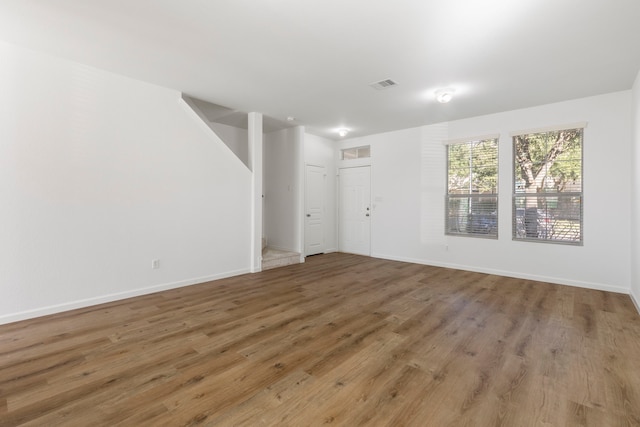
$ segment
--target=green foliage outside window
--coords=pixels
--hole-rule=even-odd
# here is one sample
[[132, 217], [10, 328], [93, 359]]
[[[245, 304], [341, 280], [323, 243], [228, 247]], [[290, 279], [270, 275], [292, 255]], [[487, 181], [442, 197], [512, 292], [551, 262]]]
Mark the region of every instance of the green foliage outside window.
[[573, 244], [582, 244], [582, 176], [583, 128], [526, 134], [514, 136], [514, 186], [513, 209], [514, 213], [513, 236], [514, 240], [529, 240]]
[[497, 193], [497, 170], [498, 166], [497, 157], [497, 140], [491, 139], [464, 144], [450, 145], [448, 153], [449, 157], [448, 162], [448, 194], [455, 194], [474, 193], [479, 194], [493, 194]]

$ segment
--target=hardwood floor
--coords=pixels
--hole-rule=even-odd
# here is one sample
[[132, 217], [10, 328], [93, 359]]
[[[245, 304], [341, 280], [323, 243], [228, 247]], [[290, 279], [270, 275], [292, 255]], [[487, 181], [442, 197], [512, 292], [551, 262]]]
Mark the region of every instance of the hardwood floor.
[[640, 426], [640, 318], [628, 296], [624, 295], [343, 254], [330, 254], [308, 258], [306, 263], [135, 298], [46, 317], [0, 326], [0, 425], [65, 426], [215, 425], [342, 426]]

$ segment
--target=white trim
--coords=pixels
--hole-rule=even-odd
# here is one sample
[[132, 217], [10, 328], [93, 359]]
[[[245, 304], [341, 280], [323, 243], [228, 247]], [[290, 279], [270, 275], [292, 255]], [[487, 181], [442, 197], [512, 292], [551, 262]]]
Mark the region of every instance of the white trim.
[[544, 282], [549, 283], [611, 292], [625, 294], [629, 294], [629, 289], [621, 287], [607, 285], [596, 283], [563, 279], [554, 277], [527, 274], [510, 271], [492, 269], [449, 263], [445, 263], [437, 261], [417, 259], [380, 254], [376, 254], [371, 257], [391, 260], [438, 267], [450, 268], [459, 270], [470, 271], [507, 277]]
[[298, 156], [296, 160], [295, 177], [295, 183], [298, 187], [297, 202], [297, 209], [296, 216], [298, 225], [297, 229], [298, 243], [297, 241], [298, 249], [296, 252], [300, 253], [301, 262], [304, 262], [305, 240], [305, 223], [306, 181], [305, 150], [305, 130], [304, 126], [297, 126], [293, 129], [296, 134], [295, 142], [297, 146], [297, 152]]
[[81, 308], [85, 308], [96, 305], [113, 302], [125, 299], [154, 293], [203, 283], [249, 273], [249, 269], [240, 269], [219, 274], [163, 284], [156, 285], [143, 288], [79, 300], [10, 314], [0, 316], [0, 325], [39, 317], [58, 313]]
[[565, 130], [570, 129], [576, 129], [580, 128], [583, 129], [587, 127], [588, 122], [577, 122], [579, 123], [574, 123], [559, 125], [530, 129], [514, 131], [509, 134], [511, 138], [512, 137], [528, 134], [549, 132]]
[[310, 166], [315, 167], [325, 168], [326, 171], [326, 167], [324, 165], [311, 163], [304, 163], [305, 169], [306, 172], [306, 166]]
[[263, 122], [263, 117], [262, 113], [256, 112], [248, 112], [248, 164], [252, 174], [250, 191], [251, 199], [251, 233], [250, 248], [251, 272], [255, 273], [261, 271], [262, 261], [263, 214], [263, 198], [264, 192], [263, 173], [264, 145]]
[[636, 308], [636, 309], [640, 315], [640, 301], [637, 299], [632, 290], [632, 292], [629, 293], [630, 297]]
[[370, 157], [365, 157], [367, 158], [362, 158], [346, 160], [338, 160], [337, 167], [339, 169], [353, 168], [356, 167], [371, 166], [372, 162]]
[[446, 146], [451, 145], [457, 145], [462, 144], [479, 141], [490, 140], [494, 139], [499, 140], [501, 134], [497, 133], [496, 134], [492, 134], [463, 138], [459, 138], [448, 140], [442, 141], [442, 144]]

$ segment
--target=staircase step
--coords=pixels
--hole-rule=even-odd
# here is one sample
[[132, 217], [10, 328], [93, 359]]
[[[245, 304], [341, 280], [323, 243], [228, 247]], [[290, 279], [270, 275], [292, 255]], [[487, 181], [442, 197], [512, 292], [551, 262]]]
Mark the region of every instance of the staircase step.
[[271, 248], [267, 247], [263, 249], [262, 264], [262, 271], [266, 270], [300, 263], [300, 253], [285, 251], [278, 250]]

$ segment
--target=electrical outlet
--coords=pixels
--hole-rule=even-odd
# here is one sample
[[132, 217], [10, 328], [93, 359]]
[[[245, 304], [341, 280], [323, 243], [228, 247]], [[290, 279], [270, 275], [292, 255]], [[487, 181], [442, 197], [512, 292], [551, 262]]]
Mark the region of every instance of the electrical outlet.
[[152, 269], [158, 269], [159, 267], [159, 259], [154, 259], [153, 261], [152, 259], [151, 265]]

